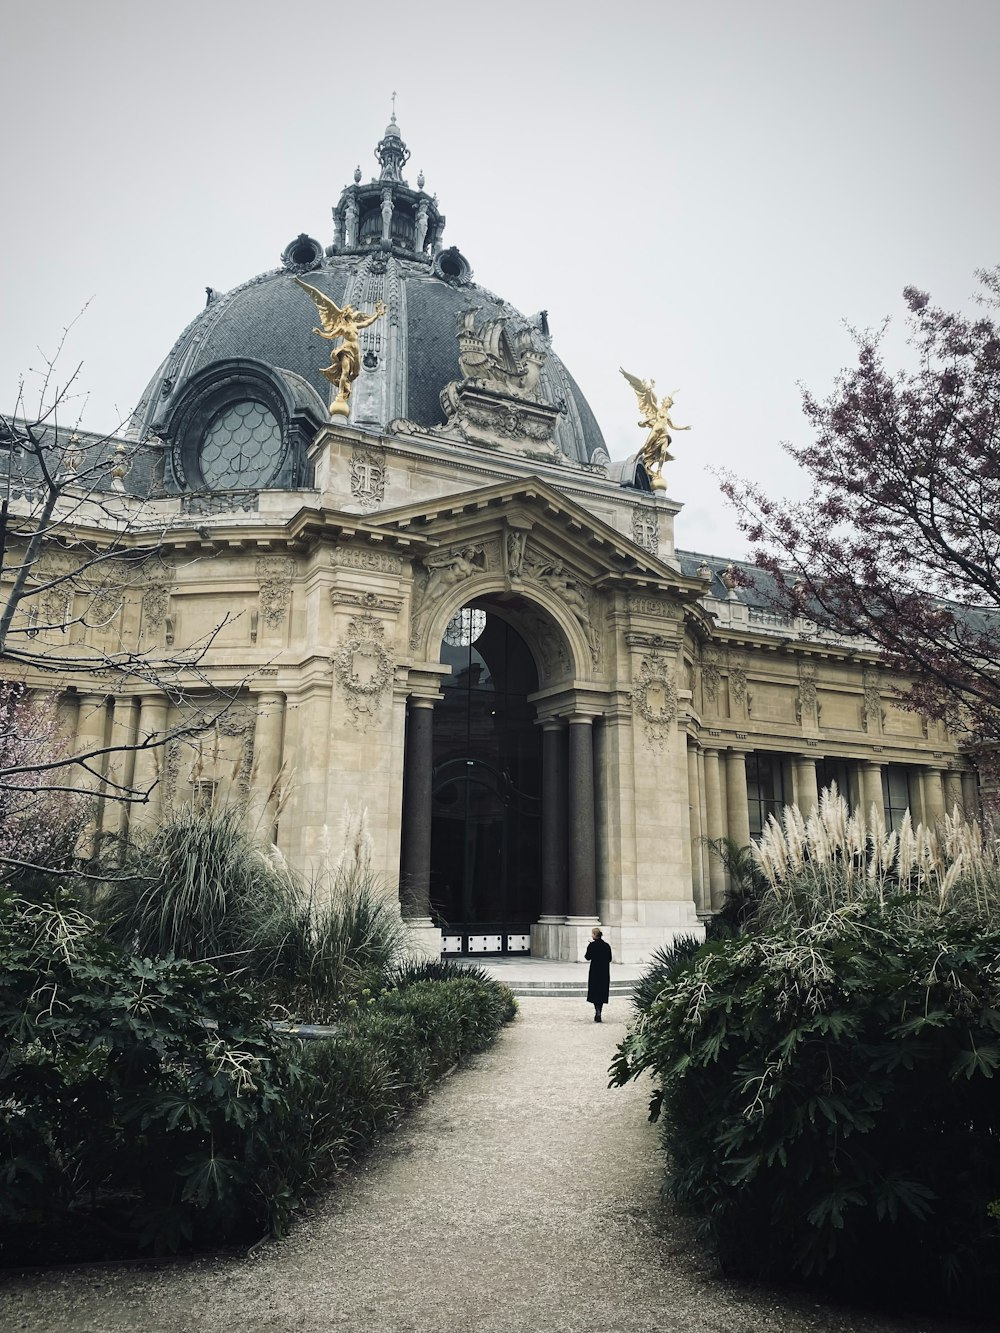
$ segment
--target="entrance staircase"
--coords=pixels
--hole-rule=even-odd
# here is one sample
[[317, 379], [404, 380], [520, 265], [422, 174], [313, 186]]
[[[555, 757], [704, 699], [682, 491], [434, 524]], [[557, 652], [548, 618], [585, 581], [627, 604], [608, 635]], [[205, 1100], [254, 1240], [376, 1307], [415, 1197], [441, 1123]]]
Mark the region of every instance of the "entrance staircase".
[[[544, 959], [528, 958], [489, 957], [475, 959], [476, 963], [509, 988], [515, 996], [547, 998], [585, 999], [587, 991], [588, 965], [584, 963], [567, 963]], [[644, 970], [641, 966], [612, 965], [609, 996], [611, 1000], [629, 1000], [637, 980]]]

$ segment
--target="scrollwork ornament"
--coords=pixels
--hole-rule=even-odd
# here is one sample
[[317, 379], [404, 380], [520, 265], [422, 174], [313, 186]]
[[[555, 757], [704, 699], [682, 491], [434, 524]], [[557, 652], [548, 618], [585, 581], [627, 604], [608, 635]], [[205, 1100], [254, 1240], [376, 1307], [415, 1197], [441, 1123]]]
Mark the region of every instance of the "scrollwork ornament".
[[731, 700], [740, 705], [746, 704], [748, 695], [746, 667], [744, 658], [740, 654], [730, 653], [729, 658], [729, 690]]
[[706, 701], [713, 703], [717, 700], [721, 681], [721, 675], [717, 653], [713, 650], [703, 651], [701, 670], [702, 687]]
[[384, 624], [371, 614], [364, 614], [350, 619], [347, 637], [332, 658], [334, 673], [344, 692], [353, 723], [362, 732], [367, 731], [376, 718], [384, 696], [391, 683], [393, 675], [393, 662], [384, 642]]
[[800, 667], [798, 693], [796, 703], [796, 712], [797, 720], [801, 723], [804, 718], [812, 719], [816, 714], [818, 701], [815, 667], [809, 663], [802, 663]]
[[263, 557], [257, 560], [256, 570], [259, 583], [259, 613], [264, 624], [273, 629], [280, 627], [284, 621], [291, 601], [293, 563], [291, 559], [283, 557]]
[[676, 685], [665, 661], [655, 656], [643, 657], [638, 678], [631, 689], [631, 699], [634, 712], [642, 720], [646, 734], [652, 745], [658, 748], [662, 746], [670, 732], [678, 714], [678, 699]]

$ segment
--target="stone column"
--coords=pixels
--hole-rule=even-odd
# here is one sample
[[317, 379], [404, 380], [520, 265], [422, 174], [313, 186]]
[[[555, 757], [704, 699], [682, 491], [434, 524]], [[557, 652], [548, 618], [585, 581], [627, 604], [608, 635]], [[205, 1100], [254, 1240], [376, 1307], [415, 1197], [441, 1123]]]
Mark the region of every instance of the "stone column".
[[794, 758], [793, 776], [794, 780], [794, 800], [802, 814], [807, 817], [818, 808], [819, 798], [815, 755], [799, 755]]
[[[137, 799], [132, 805], [130, 815], [130, 828], [153, 828], [159, 821], [163, 805], [161, 780], [165, 758], [165, 746], [153, 746], [136, 750], [133, 780], [133, 786]], [[149, 739], [163, 733], [167, 726], [168, 701], [162, 694], [142, 696], [135, 744], [140, 747]]]
[[566, 845], [567, 801], [565, 750], [565, 730], [560, 720], [553, 718], [542, 721], [542, 818], [541, 841], [541, 924], [562, 923], [567, 911], [567, 849]]
[[568, 830], [569, 850], [569, 915], [576, 924], [597, 923], [595, 814], [593, 740], [593, 718], [588, 715], [577, 714], [569, 718]]
[[[100, 819], [98, 797], [101, 786], [101, 775], [107, 763], [106, 756], [99, 754], [85, 761], [86, 767], [74, 765], [71, 770], [71, 785], [82, 794], [87, 796], [87, 819], [76, 845], [75, 852], [80, 859], [88, 859], [94, 855]], [[106, 695], [89, 693], [79, 696], [77, 725], [74, 752], [78, 756], [103, 749], [105, 745], [106, 711]]]
[[400, 864], [400, 893], [403, 915], [412, 925], [430, 924], [429, 882], [430, 878], [433, 760], [433, 714], [434, 700], [410, 696], [404, 775], [404, 816]]
[[253, 745], [253, 759], [248, 810], [248, 827], [254, 836], [269, 842], [274, 840], [278, 798], [277, 789], [282, 761], [282, 738], [285, 700], [284, 693], [277, 691], [263, 691], [256, 695], [256, 715]]
[[944, 789], [946, 812], [949, 816], [953, 815], [956, 805], [961, 812], [964, 803], [963, 799], [962, 780], [961, 772], [950, 769], [945, 772], [944, 779]]
[[703, 840], [701, 810], [701, 798], [699, 766], [699, 754], [697, 745], [688, 744], [687, 751], [688, 797], [691, 854], [692, 896], [698, 912], [703, 913], [710, 908], [709, 896], [704, 882], [702, 862]]
[[928, 825], [932, 826], [942, 820], [945, 812], [945, 806], [942, 771], [936, 768], [924, 769], [923, 779], [924, 817]]
[[[718, 749], [706, 747], [704, 754], [707, 830], [707, 837], [713, 842], [725, 836], [725, 826], [720, 767], [720, 753]], [[718, 856], [709, 852], [709, 881], [711, 906], [714, 911], [722, 906], [725, 897], [726, 877], [725, 868]]]
[[[133, 749], [123, 748], [109, 755], [104, 789], [105, 799], [102, 817], [103, 835], [108, 839], [117, 842], [119, 851], [123, 847], [128, 831], [130, 807], [126, 798], [133, 786], [136, 755]], [[110, 745], [121, 747], [134, 746], [135, 702], [133, 697], [117, 696], [113, 702]]]
[[962, 772], [961, 779], [964, 812], [967, 819], [974, 819], [979, 817], [980, 810], [979, 805], [979, 795], [977, 777], [974, 772]]
[[884, 806], [882, 786], [882, 763], [875, 761], [863, 761], [859, 765], [862, 811], [863, 816], [866, 822], [870, 819], [871, 807], [874, 804], [879, 815], [884, 818]]
[[726, 754], [726, 785], [728, 820], [728, 837], [740, 847], [748, 846], [751, 840], [750, 830], [746, 767], [746, 754], [743, 750], [729, 749]]

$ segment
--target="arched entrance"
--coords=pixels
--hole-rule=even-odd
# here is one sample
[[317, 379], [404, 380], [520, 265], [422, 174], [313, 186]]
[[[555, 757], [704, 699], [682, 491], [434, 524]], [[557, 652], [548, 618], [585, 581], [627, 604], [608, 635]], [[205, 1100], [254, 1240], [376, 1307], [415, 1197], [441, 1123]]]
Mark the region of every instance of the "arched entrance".
[[528, 697], [538, 689], [538, 672], [528, 645], [509, 622], [488, 605], [471, 604], [458, 611], [446, 627], [439, 660], [451, 667], [451, 675], [442, 681], [442, 698], [434, 710], [430, 888], [430, 907], [442, 926], [445, 953], [527, 953], [530, 947], [530, 927], [541, 911], [541, 738]]

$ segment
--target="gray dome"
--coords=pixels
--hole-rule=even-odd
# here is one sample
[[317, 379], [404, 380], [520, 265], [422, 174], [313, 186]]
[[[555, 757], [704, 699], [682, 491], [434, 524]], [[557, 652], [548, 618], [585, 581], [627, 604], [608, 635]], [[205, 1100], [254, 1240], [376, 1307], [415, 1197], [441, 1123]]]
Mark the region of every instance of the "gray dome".
[[[356, 388], [350, 424], [366, 431], [385, 432], [392, 420], [403, 417], [429, 429], [443, 424], [440, 391], [460, 376], [457, 334], [459, 315], [475, 307], [480, 320], [506, 315], [509, 329], [530, 324], [541, 341], [548, 342], [537, 319], [531, 322], [501, 299], [470, 281], [445, 277], [424, 262], [372, 249], [365, 253], [333, 255], [303, 277], [342, 306], [346, 300], [357, 307], [383, 298], [390, 309], [383, 330], [381, 321], [361, 339], [366, 369]], [[290, 267], [261, 275], [223, 295], [215, 295], [181, 335], [151, 381], [136, 411], [140, 437], [149, 430], [162, 431], [174, 405], [191, 379], [218, 362], [248, 360], [297, 375], [314, 389], [323, 403], [329, 400], [329, 386], [319, 370], [328, 360], [326, 344], [312, 332], [317, 316], [310, 298], [293, 280], [301, 268]], [[605, 448], [601, 431], [585, 398], [561, 361], [550, 351], [541, 376], [542, 399], [564, 407], [554, 433], [559, 448], [571, 460], [589, 462], [596, 450]], [[371, 380], [371, 391], [358, 393]]]
[[[284, 404], [282, 419], [291, 411], [305, 432], [309, 419], [325, 420], [330, 387], [320, 370], [329, 362], [329, 346], [312, 332], [318, 316], [309, 295], [294, 280], [300, 275], [339, 304], [369, 311], [382, 300], [388, 315], [360, 333], [362, 369], [352, 393], [349, 424], [359, 430], [385, 434], [393, 421], [404, 420], [429, 429], [444, 425], [441, 391], [462, 377], [459, 362], [458, 324], [472, 310], [480, 327], [499, 319], [508, 335], [530, 330], [528, 341], [544, 358], [533, 392], [544, 402], [559, 409], [553, 439], [565, 457], [580, 463], [607, 457], [601, 430], [579, 388], [551, 349], [545, 313], [529, 320], [497, 296], [473, 283], [469, 263], [455, 247], [441, 248], [445, 222], [435, 196], [424, 193], [422, 173], [413, 191], [401, 175], [410, 154], [393, 117], [374, 153], [381, 170], [377, 181], [347, 185], [334, 209], [334, 241], [325, 253], [321, 244], [302, 233], [284, 249], [281, 268], [259, 276], [223, 295], [208, 289], [208, 303], [179, 338], [147, 388], [133, 419], [140, 439], [150, 432], [167, 438], [174, 450], [193, 447], [191, 432], [214, 400], [223, 403], [230, 384], [265, 406], [275, 392]], [[301, 400], [306, 385], [316, 392], [308, 404]]]

